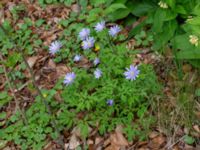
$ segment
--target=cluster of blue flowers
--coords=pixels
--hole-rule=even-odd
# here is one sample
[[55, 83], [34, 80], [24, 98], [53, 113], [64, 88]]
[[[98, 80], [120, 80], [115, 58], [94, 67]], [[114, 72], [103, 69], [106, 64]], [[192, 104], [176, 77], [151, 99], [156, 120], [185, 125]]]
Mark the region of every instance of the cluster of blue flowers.
[[[83, 50], [87, 50], [93, 48], [95, 43], [95, 41], [94, 37], [91, 37], [90, 34], [90, 29], [86, 28], [83, 28], [79, 33], [79, 37], [82, 41], [82, 42], [81, 46]], [[129, 68], [126, 68], [126, 70], [124, 73], [125, 78], [128, 80], [136, 80], [136, 79], [138, 76], [140, 71], [138, 70], [137, 66], [132, 65], [131, 64]], [[51, 55], [55, 55], [61, 48], [62, 47], [62, 43], [59, 41], [55, 41], [54, 43], [53, 41], [49, 47], [49, 51]], [[67, 86], [73, 83], [76, 77], [76, 75], [74, 72], [70, 72], [68, 73], [67, 73], [64, 79], [63, 83]], [[109, 31], [108, 32], [111, 37], [115, 37], [121, 30], [119, 26], [117, 25], [110, 27]], [[97, 23], [95, 27], [94, 28], [96, 32], [100, 32], [103, 31], [106, 26], [104, 21]], [[97, 79], [101, 78], [102, 74], [103, 74], [101, 70], [98, 68], [96, 68], [94, 72], [94, 77]], [[77, 62], [81, 61], [82, 57], [82, 56], [78, 54], [74, 57], [73, 61], [76, 62]], [[93, 62], [93, 65], [96, 66], [100, 63], [100, 59], [99, 58], [95, 58]], [[111, 106], [114, 104], [114, 100], [112, 99], [108, 99], [107, 101], [107, 105]]]

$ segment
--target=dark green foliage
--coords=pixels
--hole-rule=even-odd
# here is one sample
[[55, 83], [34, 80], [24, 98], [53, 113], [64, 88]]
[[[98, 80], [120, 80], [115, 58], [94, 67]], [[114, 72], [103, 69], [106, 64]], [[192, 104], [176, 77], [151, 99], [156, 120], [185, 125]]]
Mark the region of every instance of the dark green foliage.
[[[131, 31], [129, 37], [131, 37], [138, 33], [139, 30], [146, 25], [151, 25], [151, 29], [150, 31], [154, 38], [154, 42], [153, 47], [154, 50], [163, 51], [165, 47], [169, 42], [173, 49], [178, 50], [176, 58], [181, 59], [186, 59], [195, 66], [199, 68], [200, 47], [199, 40], [197, 47], [188, 40], [190, 40], [189, 35], [195, 35], [200, 40], [200, 30], [199, 26], [200, 22], [200, 4], [199, 0], [161, 0], [163, 1], [156, 0], [150, 1], [152, 0], [141, 0], [143, 1], [135, 0], [131, 1], [119, 1], [113, 2], [110, 8], [106, 8], [109, 10], [114, 6], [122, 6], [120, 7], [114, 7], [117, 9], [112, 9], [113, 11], [109, 13], [108, 19], [113, 20], [124, 19], [125, 17], [132, 18], [136, 18], [144, 16], [147, 16], [147, 19]], [[128, 11], [123, 13], [124, 17], [119, 15], [119, 11]], [[168, 8], [163, 7], [160, 2], [164, 3]]]
[[[61, 122], [65, 122], [65, 123], [69, 128], [73, 125], [80, 126], [93, 126], [99, 125], [99, 133], [103, 134], [108, 131], [112, 131], [117, 125], [121, 124], [128, 128], [132, 128], [132, 119], [136, 117], [141, 118], [140, 127], [144, 128], [145, 124], [151, 125], [152, 121], [148, 123], [141, 122], [147, 119], [145, 116], [147, 109], [150, 105], [150, 101], [147, 100], [159, 91], [159, 85], [157, 84], [156, 77], [152, 71], [152, 69], [150, 66], [144, 65], [139, 66], [140, 72], [139, 78], [134, 81], [129, 81], [125, 79], [123, 74], [125, 70], [131, 63], [132, 58], [124, 44], [112, 47], [106, 47], [110, 45], [109, 44], [106, 46], [107, 41], [103, 41], [103, 33], [99, 35], [103, 45], [102, 46], [98, 54], [101, 61], [100, 65], [98, 66], [103, 72], [102, 78], [98, 79], [95, 79], [93, 73], [94, 69], [92, 67], [90, 70], [73, 68], [73, 71], [78, 75], [74, 83], [68, 87], [65, 87], [62, 93], [62, 99], [64, 100], [64, 104], [62, 107], [62, 113], [58, 117]], [[114, 106], [108, 106], [105, 102], [109, 99], [114, 99]], [[130, 141], [133, 136], [138, 136], [141, 132], [138, 124], [137, 131], [139, 134], [134, 134], [129, 135]], [[85, 115], [80, 118], [74, 114], [83, 114]], [[93, 58], [91, 52], [86, 54], [92, 58]], [[88, 131], [83, 130], [83, 135], [85, 135]]]
[[70, 6], [71, 4], [75, 2], [75, 0], [38, 0], [38, 1], [41, 6], [45, 6], [47, 4], [65, 4], [66, 6]]
[[[152, 101], [154, 100], [154, 96], [160, 91], [160, 86], [151, 65], [140, 64], [138, 67], [140, 71], [139, 77], [133, 81], [126, 80], [123, 74], [126, 68], [130, 66], [134, 58], [133, 51], [126, 49], [125, 37], [121, 35], [113, 39], [108, 38], [108, 28], [98, 34], [93, 31], [90, 33], [96, 38], [96, 43], [100, 48], [99, 52], [92, 49], [84, 52], [81, 48], [81, 41], [77, 37], [78, 33], [85, 25], [89, 28], [93, 27], [99, 21], [106, 15], [110, 15], [117, 10], [122, 9], [126, 11], [125, 16], [127, 13], [126, 6], [122, 4], [113, 5], [105, 10], [103, 8], [107, 7], [112, 1], [99, 1], [93, 0], [88, 2], [93, 6], [103, 6], [99, 8], [95, 8], [88, 12], [83, 7], [83, 13], [78, 16], [76, 13], [71, 13], [70, 18], [66, 20], [60, 20], [59, 25], [64, 28], [62, 34], [58, 39], [63, 43], [62, 49], [57, 53], [53, 59], [55, 63], [65, 63], [70, 66], [77, 76], [74, 83], [67, 87], [63, 84], [63, 78], [58, 81], [54, 88], [47, 90], [41, 90], [44, 97], [47, 101], [52, 111], [51, 116], [44, 105], [40, 96], [36, 96], [33, 103], [24, 111], [27, 121], [27, 125], [23, 122], [19, 111], [6, 118], [6, 112], [0, 113], [0, 119], [5, 119], [0, 132], [0, 139], [6, 141], [12, 141], [22, 149], [33, 149], [40, 150], [47, 144], [48, 140], [56, 140], [59, 136], [51, 123], [52, 119], [56, 122], [58, 131], [61, 132], [66, 129], [71, 129], [76, 126], [81, 129], [82, 137], [87, 138], [89, 131], [89, 127], [97, 128], [100, 135], [102, 135], [109, 131], [113, 131], [117, 125], [123, 125], [125, 133], [130, 141], [134, 138], [139, 137], [142, 141], [146, 136], [150, 127], [155, 120], [152, 116], [147, 113]], [[27, 56], [35, 54], [34, 49], [39, 47], [45, 51], [49, 48], [42, 45], [42, 40], [36, 35], [32, 33], [31, 27], [44, 27], [50, 29], [45, 20], [40, 19], [33, 23], [29, 18], [24, 18], [24, 24], [18, 24], [19, 28], [14, 31], [9, 22], [5, 20], [0, 29], [0, 44], [3, 57], [8, 58], [3, 63], [7, 68], [12, 70], [8, 77], [13, 80], [25, 80], [23, 72], [26, 68], [22, 59], [21, 51]], [[91, 62], [98, 56], [101, 62], [98, 66], [103, 72], [103, 76], [99, 79], [95, 79], [93, 73], [96, 66], [91, 66], [86, 69], [83, 67], [77, 67], [73, 60], [74, 54], [80, 54]], [[138, 41], [138, 46], [149, 44], [152, 40], [151, 36], [147, 36], [143, 31], [135, 37]], [[0, 107], [6, 106], [12, 99], [7, 92], [0, 93]], [[70, 4], [75, 1], [65, 1], [43, 0], [40, 4], [55, 3], [65, 3]], [[114, 99], [114, 105], [109, 107], [106, 103], [108, 99]], [[31, 92], [34, 91], [33, 84], [29, 83], [26, 88]], [[18, 7], [13, 13], [17, 16], [18, 11], [24, 11], [24, 7]], [[61, 95], [61, 101], [58, 102], [55, 97], [56, 93]], [[77, 18], [84, 22], [75, 22]], [[13, 69], [18, 65], [20, 69]], [[0, 73], [4, 72], [0, 67]], [[84, 0], [79, 2], [84, 4]], [[138, 121], [133, 122], [134, 118]]]

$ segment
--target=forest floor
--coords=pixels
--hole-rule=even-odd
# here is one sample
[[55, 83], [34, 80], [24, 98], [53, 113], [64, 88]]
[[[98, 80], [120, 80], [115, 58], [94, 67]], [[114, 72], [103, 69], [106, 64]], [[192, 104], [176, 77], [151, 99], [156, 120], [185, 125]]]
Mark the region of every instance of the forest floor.
[[[136, 141], [128, 142], [122, 132], [120, 125], [116, 130], [111, 133], [107, 133], [104, 137], [99, 136], [94, 128], [93, 128], [87, 141], [83, 141], [75, 135], [79, 135], [79, 131], [75, 128], [70, 131], [64, 131], [63, 133], [65, 144], [65, 150], [69, 147], [76, 149], [80, 145], [89, 145], [89, 150], [99, 150], [103, 149], [108, 150], [116, 150], [123, 149], [132, 150], [136, 149], [141, 150], [171, 149], [176, 150], [200, 150], [200, 126], [196, 123], [195, 119], [200, 119], [200, 101], [195, 95], [195, 89], [200, 86], [199, 72], [190, 65], [185, 62], [181, 67], [181, 72], [180, 74], [174, 62], [172, 52], [170, 48], [168, 48], [165, 54], [161, 55], [150, 50], [151, 49], [141, 47], [141, 52], [134, 61], [136, 63], [141, 62], [153, 65], [159, 80], [163, 87], [163, 92], [164, 94], [156, 99], [154, 105], [153, 109], [148, 111], [157, 118], [157, 124], [152, 127], [148, 140], [144, 141]], [[34, 23], [39, 19], [44, 19], [45, 23], [49, 25], [49, 29], [47, 30], [42, 26], [36, 28], [32, 27], [31, 29], [33, 33], [38, 34], [44, 45], [48, 46], [53, 41], [62, 33], [63, 27], [57, 24], [58, 20], [69, 18], [70, 12], [77, 11], [78, 7], [75, 3], [71, 7], [67, 7], [60, 5], [49, 5], [44, 9], [41, 8], [37, 2], [31, 3], [27, 0], [4, 0], [0, 2], [1, 6], [0, 13], [0, 24], [5, 20], [9, 20], [12, 24], [14, 29], [17, 30], [17, 23], [23, 23], [25, 17], [31, 19]], [[50, 89], [55, 86], [57, 80], [66, 74], [70, 69], [65, 65], [61, 63], [54, 63], [48, 52], [39, 48], [35, 50], [34, 55], [28, 56], [26, 58], [34, 73], [37, 80], [38, 87], [48, 89]], [[26, 110], [34, 101], [37, 91], [31, 91], [26, 87], [31, 81], [29, 72], [26, 70], [22, 73], [25, 75], [25, 79], [21, 80], [14, 80], [15, 84], [22, 82], [21, 86], [13, 91], [17, 98], [22, 99], [19, 104], [22, 110]], [[15, 110], [15, 102], [11, 101], [6, 107], [0, 108], [0, 111], [5, 111], [8, 118]], [[44, 150], [63, 149], [53, 141], [49, 141]], [[6, 91], [6, 79], [5, 75], [1, 73], [0, 76], [0, 91]], [[11, 142], [6, 142], [2, 148], [5, 150], [9, 150], [20, 149]], [[15, 6], [20, 5], [23, 3], [27, 10], [17, 11], [17, 18], [14, 13], [10, 11]], [[198, 142], [190, 144], [184, 138], [188, 134], [197, 139]], [[135, 47], [135, 39], [131, 38], [127, 45], [130, 48]], [[184, 106], [179, 104], [180, 100], [184, 97], [186, 101]], [[14, 68], [15, 71], [19, 69], [18, 64]], [[87, 65], [87, 62], [81, 62], [83, 63], [78, 65]], [[127, 34], [126, 27], [122, 33]], [[191, 115], [194, 111], [195, 118], [193, 121], [193, 116]], [[8, 90], [10, 94], [12, 96], [12, 91]], [[56, 99], [59, 101], [59, 95]], [[0, 150], [1, 148], [1, 139], [0, 141]], [[0, 67], [4, 67], [1, 63]], [[1, 123], [5, 120], [0, 120]], [[1, 124], [0, 128], [4, 126]], [[5, 56], [3, 59], [7, 59]], [[11, 70], [7, 70], [9, 73]]]

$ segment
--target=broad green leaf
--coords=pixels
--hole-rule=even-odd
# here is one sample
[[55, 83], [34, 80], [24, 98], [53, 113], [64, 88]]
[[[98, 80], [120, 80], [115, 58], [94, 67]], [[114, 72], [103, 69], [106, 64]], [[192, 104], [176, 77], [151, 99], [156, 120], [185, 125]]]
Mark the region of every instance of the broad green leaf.
[[189, 24], [196, 25], [200, 25], [200, 16], [196, 16], [198, 17], [193, 17], [190, 21], [186, 22]]
[[154, 41], [153, 48], [154, 50], [158, 50], [162, 48], [166, 43], [167, 45], [167, 41], [168, 43], [174, 35], [175, 31], [177, 27], [177, 23], [174, 19], [173, 21], [167, 22], [164, 24], [164, 28], [163, 32], [159, 33], [154, 36]]
[[198, 16], [200, 16], [200, 4], [199, 4], [195, 6], [192, 12], [194, 14]]
[[129, 9], [120, 9], [116, 10], [116, 11], [112, 13], [108, 16], [109, 20], [114, 21], [125, 18], [126, 17], [129, 15], [130, 11]]
[[174, 38], [174, 40], [172, 40], [173, 44], [173, 45], [176, 49], [183, 50], [188, 50], [192, 49], [192, 46], [189, 42], [189, 35], [187, 34], [183, 34], [185, 35], [179, 35]]
[[200, 48], [199, 46], [197, 47], [193, 45], [189, 42], [189, 35], [187, 34], [183, 34], [185, 35], [179, 35], [175, 37], [174, 42], [173, 44], [175, 48], [179, 50], [177, 54], [177, 58], [180, 59], [190, 59], [188, 60], [195, 59], [200, 59]]
[[194, 143], [195, 141], [196, 140], [192, 137], [188, 135], [184, 136], [184, 141], [188, 144], [190, 145]]
[[127, 6], [132, 14], [136, 16], [143, 16], [152, 11], [156, 8], [153, 7], [155, 6], [151, 4], [153, 3], [141, 2], [135, 2], [129, 1], [127, 4]]
[[152, 28], [154, 32], [158, 33], [163, 31], [164, 30], [163, 26], [166, 15], [166, 14], [165, 10], [164, 10], [160, 8], [159, 7], [155, 13], [154, 17], [153, 26]]
[[174, 11], [181, 14], [185, 14], [183, 15], [187, 14], [187, 12], [183, 6], [181, 5], [177, 5]]
[[99, 17], [99, 15], [98, 14], [102, 12], [102, 9], [98, 8], [96, 8], [92, 10], [89, 12], [89, 14], [87, 18], [87, 22], [92, 22], [98, 19]]
[[111, 5], [105, 10], [105, 14], [109, 14], [114, 12], [115, 11], [119, 9], [126, 9], [127, 7], [123, 4], [117, 3], [115, 3]]
[[200, 59], [200, 48], [198, 49], [193, 49], [195, 48], [191, 49], [185, 50], [180, 50], [177, 54], [177, 58], [180, 59]]
[[176, 2], [175, 0], [166, 0], [166, 2], [173, 10], [175, 8]]
[[165, 14], [164, 21], [169, 21], [175, 19], [177, 17], [177, 13], [174, 11], [167, 9], [168, 10], [163, 10]]

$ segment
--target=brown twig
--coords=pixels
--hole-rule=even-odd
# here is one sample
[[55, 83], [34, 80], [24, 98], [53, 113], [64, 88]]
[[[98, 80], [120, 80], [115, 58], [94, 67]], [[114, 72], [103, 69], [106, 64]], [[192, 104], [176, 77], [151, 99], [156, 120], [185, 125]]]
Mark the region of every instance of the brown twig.
[[[34, 74], [32, 70], [27, 61], [23, 52], [15, 42], [15, 41], [11, 39], [11, 40], [15, 46], [16, 50], [20, 53], [25, 64], [30, 73], [32, 81], [38, 93], [38, 94], [41, 98], [47, 110], [49, 115], [52, 116], [53, 116], [50, 108], [47, 101], [46, 100], [43, 95], [41, 91], [37, 85]], [[58, 129], [57, 130], [57, 126], [55, 120], [51, 119], [51, 123], [53, 127], [57, 133], [59, 136], [60, 134], [60, 133]], [[59, 144], [62, 146], [63, 149], [64, 147], [63, 139], [60, 135], [59, 137], [60, 137], [57, 142]], [[6, 30], [1, 26], [0, 26], [4, 33], [6, 34]]]
[[[16, 106], [15, 112], [18, 110], [20, 113], [25, 124], [28, 124], [27, 121], [26, 117], [23, 111], [20, 109], [19, 102], [16, 96], [15, 97], [15, 93], [13, 89], [9, 78], [8, 75], [5, 65], [3, 65], [3, 69], [5, 76], [7, 82], [10, 90], [13, 98], [15, 102], [15, 106]], [[4, 61], [3, 56], [0, 54], [0, 59], [3, 63]]]
[[[32, 81], [36, 89], [38, 94], [41, 98], [46, 108], [49, 115], [52, 116], [54, 115], [52, 113], [50, 107], [48, 104], [48, 103], [44, 97], [36, 82], [35, 77], [33, 71], [27, 61], [23, 52], [21, 51], [20, 50], [22, 57], [23, 61], [24, 61], [27, 68], [28, 69], [31, 76]], [[57, 130], [57, 126], [55, 120], [53, 120], [52, 118], [51, 123], [53, 127], [60, 136], [60, 133], [58, 129]], [[61, 135], [60, 137], [61, 138], [57, 141], [59, 145], [60, 144], [63, 148], [64, 146], [64, 144]]]

